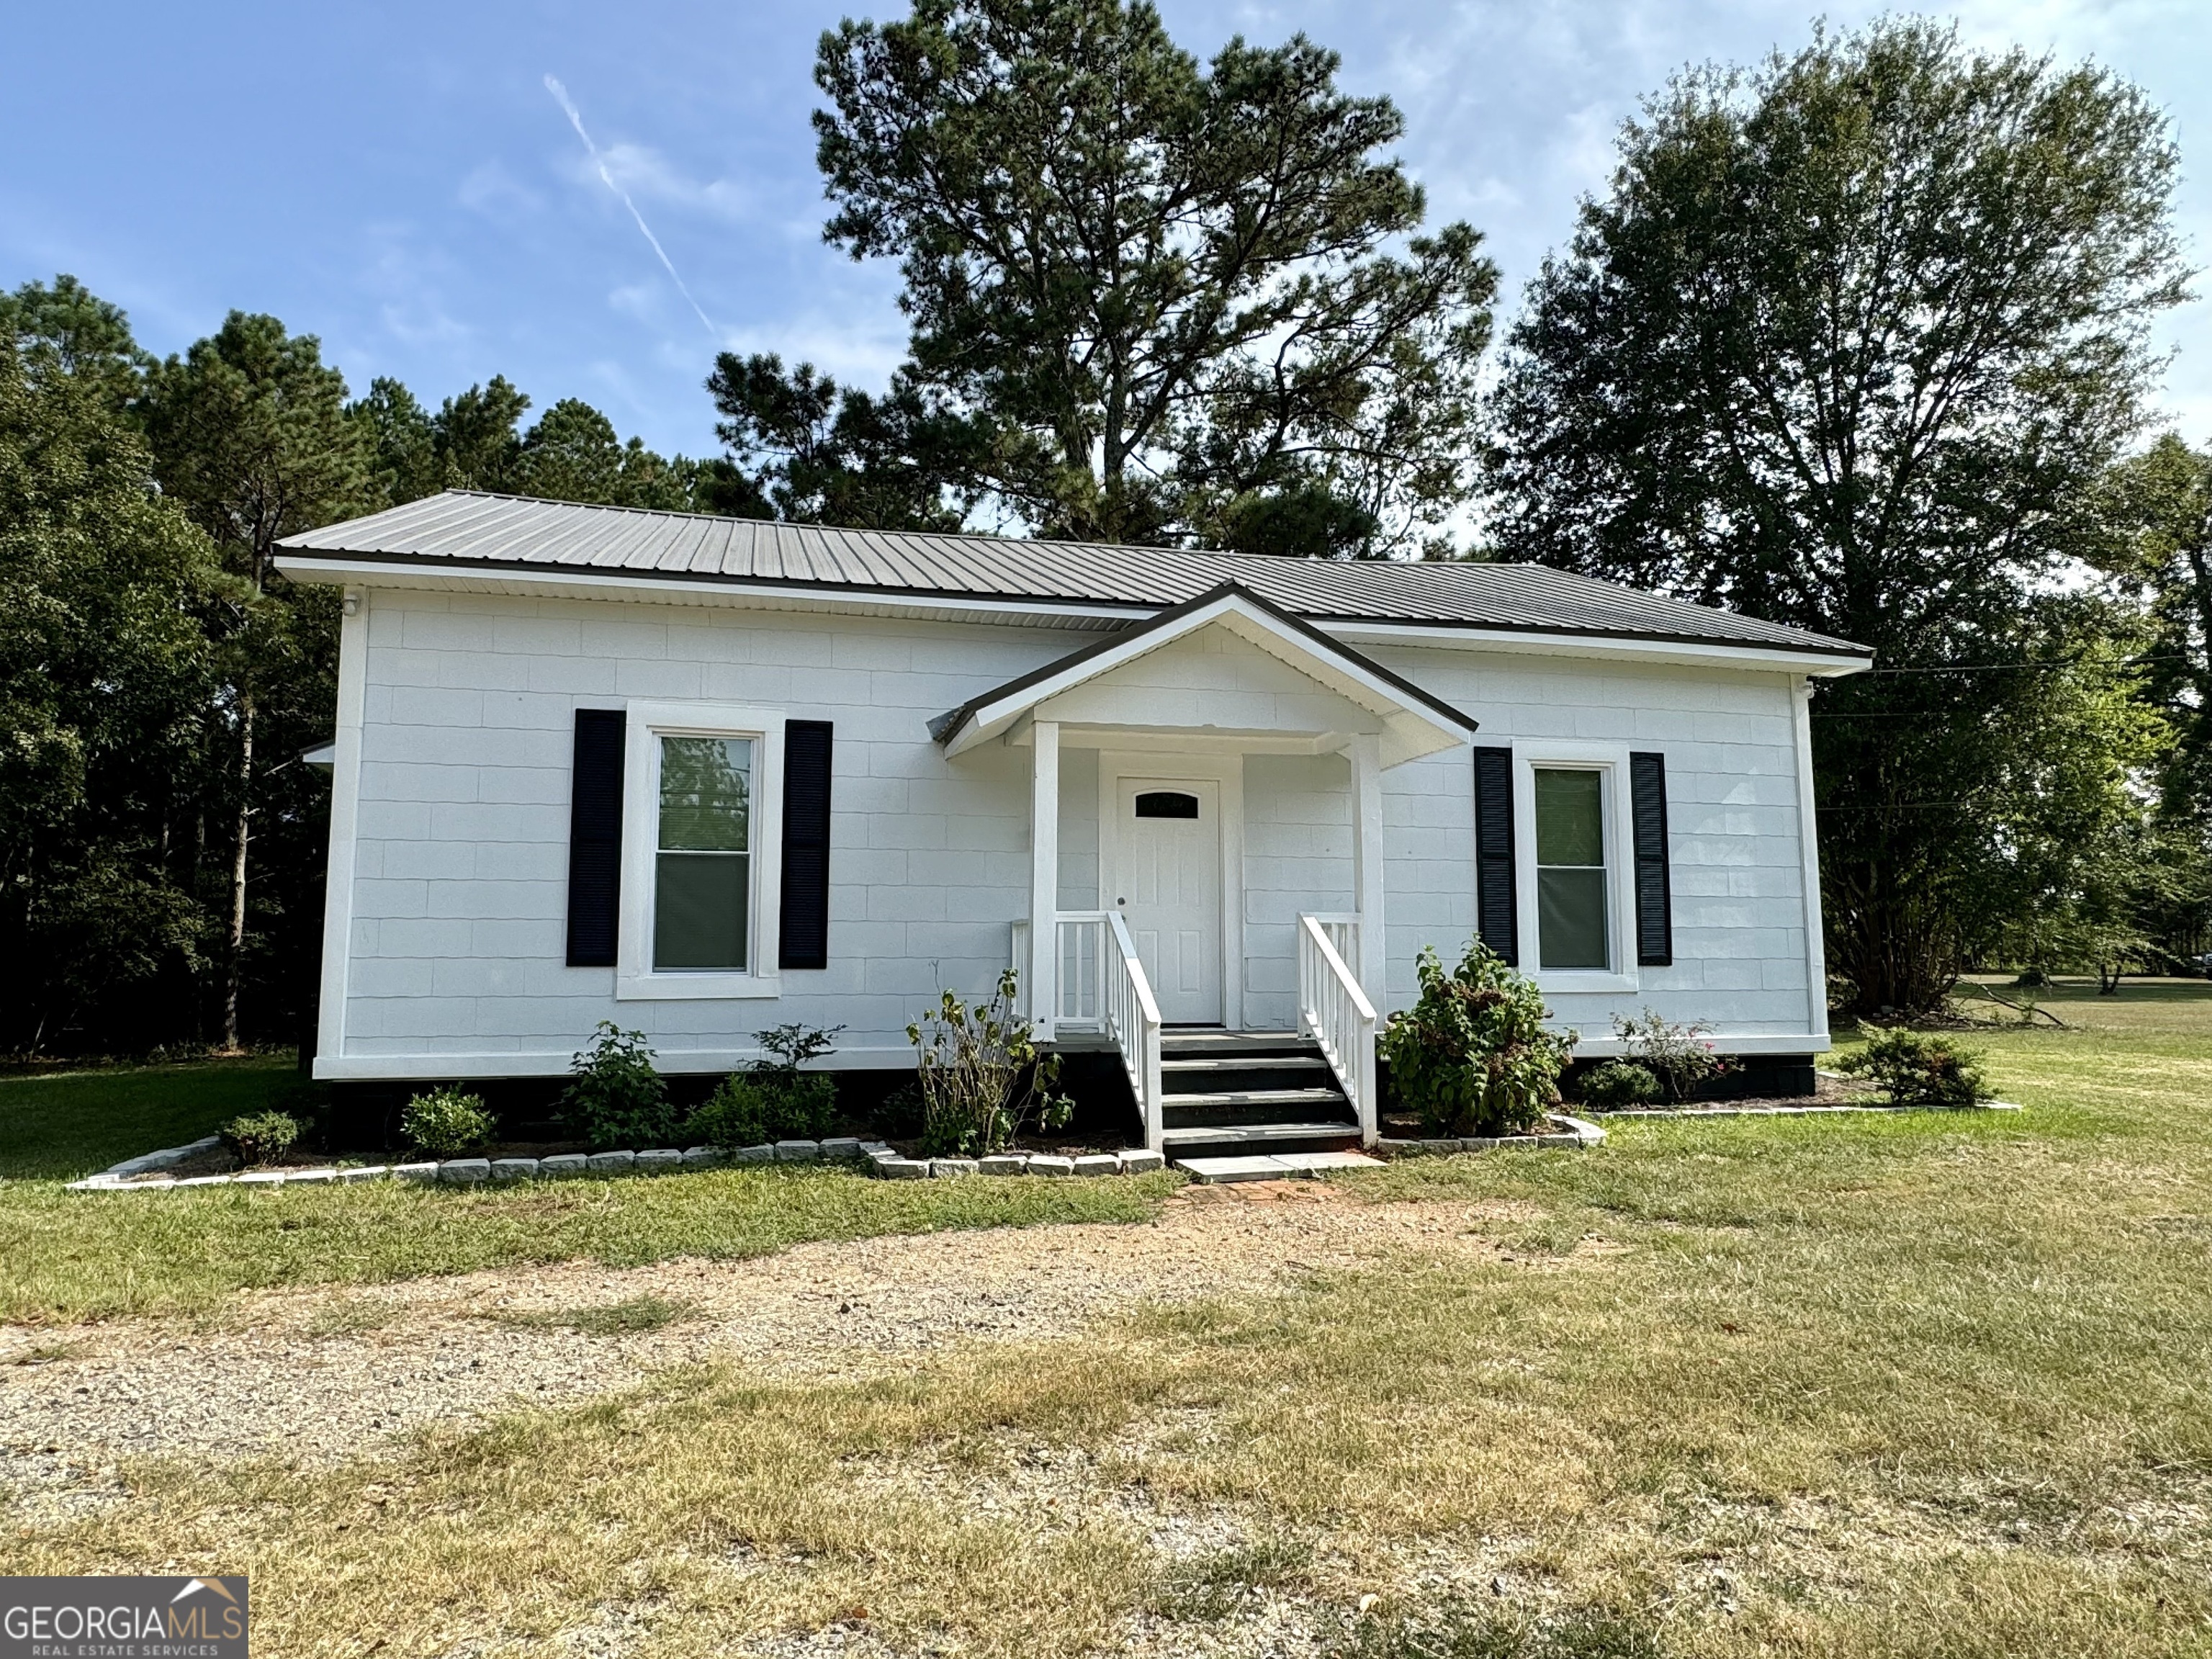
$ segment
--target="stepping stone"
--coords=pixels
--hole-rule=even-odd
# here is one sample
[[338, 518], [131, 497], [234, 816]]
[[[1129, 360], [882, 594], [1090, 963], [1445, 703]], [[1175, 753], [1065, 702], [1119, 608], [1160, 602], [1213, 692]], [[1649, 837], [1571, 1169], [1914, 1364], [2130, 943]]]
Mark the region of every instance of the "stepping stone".
[[1176, 1158], [1173, 1166], [1188, 1172], [1201, 1182], [1221, 1183], [1313, 1177], [1336, 1170], [1382, 1167], [1381, 1161], [1361, 1152], [1332, 1152]]

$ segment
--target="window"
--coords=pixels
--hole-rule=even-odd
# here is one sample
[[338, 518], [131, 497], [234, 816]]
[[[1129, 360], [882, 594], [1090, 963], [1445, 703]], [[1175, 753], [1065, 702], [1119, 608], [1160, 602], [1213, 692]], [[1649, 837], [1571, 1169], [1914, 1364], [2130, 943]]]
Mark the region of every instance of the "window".
[[1174, 818], [1195, 820], [1199, 816], [1199, 801], [1195, 796], [1187, 793], [1172, 791], [1149, 791], [1138, 793], [1133, 801], [1133, 816], [1139, 817]]
[[1540, 961], [1544, 970], [1608, 970], [1610, 966], [1603, 772], [1595, 769], [1538, 768], [1533, 769]]
[[750, 737], [660, 736], [659, 742], [658, 838], [655, 866], [653, 966], [655, 972], [710, 970], [744, 972], [750, 960], [751, 878], [750, 804], [755, 744]]
[[778, 961], [786, 717], [781, 710], [693, 703], [633, 702], [627, 706], [616, 994], [621, 999], [694, 1000], [772, 998], [781, 994]]

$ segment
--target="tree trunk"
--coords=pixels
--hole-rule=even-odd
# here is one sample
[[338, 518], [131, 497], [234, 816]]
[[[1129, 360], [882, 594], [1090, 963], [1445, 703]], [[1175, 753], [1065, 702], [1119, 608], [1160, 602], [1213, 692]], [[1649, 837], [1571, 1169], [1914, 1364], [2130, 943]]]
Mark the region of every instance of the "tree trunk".
[[251, 691], [241, 691], [241, 750], [238, 777], [240, 797], [236, 823], [228, 958], [222, 1009], [221, 1046], [228, 1052], [240, 1048], [239, 1009], [242, 974], [243, 942], [246, 930], [252, 775], [256, 710]]

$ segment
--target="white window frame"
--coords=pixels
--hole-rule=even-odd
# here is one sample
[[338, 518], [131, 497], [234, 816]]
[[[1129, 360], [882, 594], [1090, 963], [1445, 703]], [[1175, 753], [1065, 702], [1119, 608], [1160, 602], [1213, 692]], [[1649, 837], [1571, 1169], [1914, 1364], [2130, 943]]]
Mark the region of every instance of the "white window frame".
[[[785, 713], [781, 709], [682, 702], [633, 702], [628, 705], [624, 763], [623, 841], [616, 991], [617, 1000], [728, 1000], [780, 997], [781, 980], [775, 963], [780, 935], [781, 842]], [[659, 834], [659, 738], [664, 736], [750, 738], [756, 745], [748, 821], [750, 896], [747, 971], [653, 970], [652, 950]]]
[[[1560, 993], [1631, 994], [1639, 989], [1635, 935], [1635, 869], [1629, 854], [1634, 844], [1627, 745], [1541, 739], [1514, 743], [1516, 876], [1519, 953], [1523, 970], [1545, 991]], [[1539, 769], [1593, 769], [1601, 775], [1601, 810], [1607, 880], [1609, 970], [1542, 969], [1534, 772]]]

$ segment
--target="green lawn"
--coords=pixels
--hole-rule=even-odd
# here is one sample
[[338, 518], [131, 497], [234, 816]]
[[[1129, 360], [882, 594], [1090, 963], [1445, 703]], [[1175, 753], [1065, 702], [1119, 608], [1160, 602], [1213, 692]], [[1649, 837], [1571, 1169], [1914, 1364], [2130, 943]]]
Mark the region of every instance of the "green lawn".
[[[255, 1573], [257, 1617], [270, 1651], [721, 1654], [760, 1634], [863, 1624], [892, 1651], [1073, 1655], [1126, 1648], [1145, 1620], [1159, 1651], [1205, 1651], [1217, 1626], [1288, 1605], [1342, 1655], [1414, 1656], [2075, 1656], [2093, 1659], [2212, 1652], [2212, 984], [2047, 998], [2078, 1029], [1986, 1034], [1992, 1079], [2026, 1114], [1626, 1123], [1595, 1152], [1410, 1162], [1349, 1183], [1354, 1202], [1449, 1201], [1447, 1229], [1491, 1239], [1495, 1255], [1415, 1247], [1358, 1271], [1304, 1272], [1280, 1295], [1140, 1313], [1066, 1340], [921, 1352], [891, 1377], [789, 1379], [726, 1365], [671, 1373], [633, 1394], [445, 1434], [335, 1470], [133, 1467], [126, 1500], [20, 1528], [15, 1571], [129, 1571], [152, 1561], [220, 1561]], [[592, 1245], [627, 1259], [676, 1247], [734, 1199], [763, 1240], [811, 1204], [852, 1225], [849, 1195], [899, 1189], [821, 1174], [676, 1177], [611, 1188], [640, 1210]], [[0, 1196], [0, 1227], [57, 1218], [0, 1239], [0, 1261], [40, 1261], [71, 1284], [129, 1271], [161, 1278], [198, 1259], [174, 1242], [149, 1256], [102, 1220], [83, 1265], [60, 1266], [66, 1227], [132, 1206], [32, 1190]], [[300, 1204], [353, 1205], [353, 1194], [222, 1194], [187, 1231], [302, 1255], [279, 1271], [325, 1277], [349, 1260]], [[392, 1194], [389, 1220], [441, 1231], [462, 1218], [500, 1223], [525, 1194]], [[519, 1220], [498, 1250], [552, 1253]]]
[[295, 1061], [287, 1054], [147, 1066], [117, 1066], [0, 1073], [0, 1179], [75, 1180], [139, 1153], [200, 1139], [233, 1115], [264, 1109], [301, 1081]]

